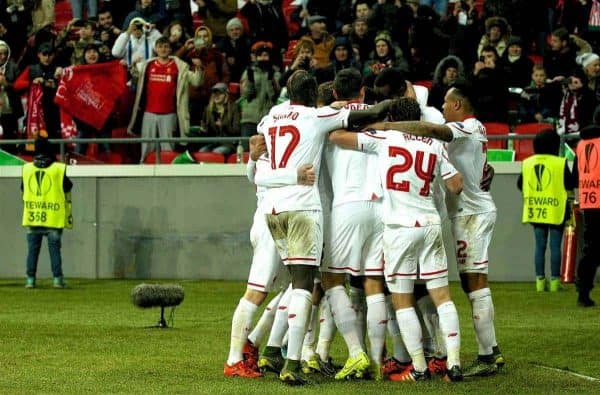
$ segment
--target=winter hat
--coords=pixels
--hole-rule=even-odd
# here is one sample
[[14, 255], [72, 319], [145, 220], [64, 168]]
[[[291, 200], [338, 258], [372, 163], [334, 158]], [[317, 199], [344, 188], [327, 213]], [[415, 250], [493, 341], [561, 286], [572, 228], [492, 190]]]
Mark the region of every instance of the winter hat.
[[34, 153], [36, 156], [39, 155], [51, 155], [52, 151], [51, 146], [47, 138], [41, 137], [39, 137], [35, 140], [34, 145]]
[[523, 42], [520, 36], [512, 36], [508, 39], [507, 43], [507, 47], [509, 47], [513, 45], [517, 45], [523, 48]]
[[232, 27], [236, 26], [242, 29], [243, 29], [243, 25], [240, 19], [236, 17], [234, 17], [229, 20], [226, 25], [226, 30], [228, 30]]
[[386, 31], [380, 31], [376, 36], [374, 42], [375, 43], [382, 40], [386, 42], [390, 47], [392, 46], [392, 42], [391, 35]]
[[600, 59], [600, 56], [594, 53], [590, 52], [589, 53], [585, 53], [580, 55], [576, 58], [576, 62], [581, 65], [584, 69], [585, 68], [592, 63], [597, 60]]
[[219, 82], [212, 86], [211, 91], [214, 92], [226, 93], [228, 92], [228, 88], [226, 84], [222, 82]]

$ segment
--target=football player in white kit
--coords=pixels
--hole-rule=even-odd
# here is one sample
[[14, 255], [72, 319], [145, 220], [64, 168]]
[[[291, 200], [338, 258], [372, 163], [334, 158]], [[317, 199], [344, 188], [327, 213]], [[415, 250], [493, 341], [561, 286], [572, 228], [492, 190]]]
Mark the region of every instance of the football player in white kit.
[[[282, 382], [293, 385], [299, 385], [308, 383], [300, 364], [302, 343], [311, 311], [314, 276], [315, 269], [320, 265], [323, 241], [321, 207], [318, 186], [310, 186], [290, 185], [266, 189], [265, 198], [268, 203], [263, 206], [269, 228], [283, 262], [290, 272], [293, 290], [289, 307], [288, 351], [286, 361], [279, 377]], [[306, 163], [312, 163], [317, 178], [320, 170], [322, 152], [327, 133], [333, 130], [348, 127], [354, 128], [367, 123], [373, 119], [382, 119], [387, 112], [389, 102], [385, 102], [368, 110], [352, 111], [345, 109], [334, 109], [329, 107], [315, 108], [317, 84], [315, 78], [305, 71], [299, 69], [289, 78], [287, 86], [290, 98], [290, 104], [276, 106], [268, 115], [263, 118], [257, 128], [259, 133], [265, 136], [270, 164], [267, 174], [282, 168], [294, 168]], [[262, 184], [257, 174], [257, 186]]]
[[[447, 260], [441, 231], [441, 219], [435, 204], [431, 186], [434, 177], [442, 178], [448, 191], [458, 195], [462, 189], [462, 177], [450, 163], [444, 145], [432, 138], [422, 138], [403, 133], [374, 131], [360, 134], [342, 131], [336, 131], [330, 135], [330, 141], [341, 146], [376, 154], [378, 159], [378, 174], [383, 186], [383, 219], [385, 226], [383, 236], [383, 247], [385, 259], [384, 269], [386, 281], [392, 296], [398, 322], [404, 342], [412, 360], [412, 368], [388, 376], [392, 381], [421, 381], [431, 377], [424, 354], [421, 336], [422, 329], [412, 301], [415, 279], [425, 280], [428, 291], [437, 309], [448, 354], [446, 379], [453, 381], [463, 380], [460, 365], [460, 331], [457, 312], [449, 294]], [[415, 99], [403, 98], [393, 102], [389, 117], [399, 116], [403, 119], [419, 119], [420, 109]], [[407, 115], [394, 115], [405, 111]]]
[[[264, 301], [268, 293], [280, 285], [277, 281], [286, 276], [274, 243], [267, 226], [262, 207], [266, 203], [264, 197], [266, 190], [266, 186], [257, 186], [257, 208], [250, 234], [251, 241], [253, 248], [253, 257], [245, 294], [240, 300], [233, 316], [229, 357], [224, 367], [224, 376], [252, 378], [262, 376], [257, 367], [258, 348], [248, 338], [256, 310]], [[289, 167], [272, 172], [268, 184], [273, 187], [281, 185], [301, 185], [310, 186], [314, 184], [316, 178], [312, 164], [303, 164], [296, 169]], [[255, 173], [262, 173], [270, 165], [269, 160], [261, 153], [266, 151], [263, 139], [251, 139], [251, 156], [247, 166], [247, 174], [250, 181], [254, 183]]]
[[499, 367], [504, 366], [504, 359], [497, 345], [494, 324], [494, 308], [488, 281], [488, 248], [491, 240], [496, 218], [496, 207], [489, 192], [482, 190], [480, 183], [485, 174], [486, 164], [486, 148], [487, 140], [485, 128], [474, 116], [473, 93], [471, 87], [463, 83], [458, 83], [446, 93], [443, 106], [443, 115], [448, 122], [444, 125], [438, 125], [426, 122], [410, 122], [378, 123], [372, 127], [405, 131], [418, 136], [429, 136], [449, 142], [448, 149], [450, 160], [457, 170], [463, 174], [464, 180], [463, 192], [458, 196], [448, 196], [447, 201], [448, 211], [456, 244], [456, 256], [462, 287], [470, 300], [476, 337], [479, 347], [478, 358], [464, 370], [465, 377], [474, 376], [484, 376], [496, 373]]
[[[333, 198], [330, 222], [330, 236], [325, 241], [326, 256], [321, 267], [323, 286], [332, 310], [336, 325], [348, 347], [349, 357], [344, 367], [336, 375], [336, 379], [346, 379], [353, 376], [362, 378], [369, 367], [369, 357], [365, 354], [360, 340], [364, 334], [358, 332], [357, 317], [345, 288], [346, 275], [363, 277], [367, 303], [367, 326], [370, 342], [370, 353], [373, 364], [371, 370], [375, 378], [381, 378], [381, 368], [387, 318], [384, 292], [382, 245], [383, 225], [380, 215], [382, 192], [381, 182], [375, 175], [377, 171], [377, 156], [344, 149], [329, 143], [325, 150], [325, 157], [331, 180], [333, 191]], [[347, 102], [344, 108], [358, 110], [370, 108], [363, 102], [364, 92], [361, 73], [352, 67], [337, 73], [334, 80], [334, 94], [336, 99]]]

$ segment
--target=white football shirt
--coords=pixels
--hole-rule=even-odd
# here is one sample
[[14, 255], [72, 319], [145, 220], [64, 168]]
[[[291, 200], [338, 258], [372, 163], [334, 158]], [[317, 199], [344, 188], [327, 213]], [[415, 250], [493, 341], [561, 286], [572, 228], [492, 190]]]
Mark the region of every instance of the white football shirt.
[[[292, 168], [296, 169], [303, 164], [312, 163], [317, 179], [319, 175], [323, 149], [327, 137], [327, 133], [333, 130], [346, 128], [349, 113], [348, 109], [335, 109], [328, 107], [315, 108], [286, 103], [272, 108], [268, 115], [263, 118], [257, 128], [258, 132], [264, 135], [266, 140], [269, 160], [271, 165], [271, 171], [284, 168]], [[287, 211], [322, 210], [317, 182], [312, 186], [294, 185], [267, 189], [264, 197], [273, 204], [265, 213], [278, 213]]]
[[461, 122], [451, 122], [446, 124], [451, 130], [454, 138], [448, 144], [448, 151], [451, 163], [463, 175], [463, 189], [461, 195], [447, 195], [446, 201], [450, 218], [469, 215], [496, 211], [496, 207], [490, 193], [481, 190], [480, 185], [487, 159], [487, 139], [485, 127], [476, 118], [468, 118]]
[[[344, 149], [332, 143], [326, 143], [325, 156], [327, 166], [330, 174], [333, 192], [333, 197], [332, 208], [345, 203], [351, 202], [375, 200], [381, 198], [383, 194], [381, 183], [377, 176], [377, 156], [372, 154], [365, 154], [354, 150]], [[371, 106], [358, 102], [350, 102], [344, 107], [349, 110], [362, 110], [367, 109]]]
[[415, 136], [401, 132], [391, 131], [379, 132], [376, 131], [358, 134], [358, 146], [361, 151], [376, 153], [378, 158], [378, 172], [383, 188], [383, 219], [385, 224], [392, 224], [410, 227], [424, 226], [440, 224], [441, 220], [433, 196], [434, 191], [432, 183], [434, 177], [440, 177], [446, 179], [456, 174], [456, 170], [449, 161], [445, 147], [441, 142], [432, 138]]

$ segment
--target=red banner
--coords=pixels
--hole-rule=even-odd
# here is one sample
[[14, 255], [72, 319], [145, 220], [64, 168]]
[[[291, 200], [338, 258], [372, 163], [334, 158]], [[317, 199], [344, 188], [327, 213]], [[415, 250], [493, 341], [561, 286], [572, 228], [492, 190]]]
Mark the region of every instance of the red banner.
[[65, 112], [99, 130], [103, 127], [112, 111], [118, 98], [125, 92], [127, 79], [126, 68], [117, 61], [105, 63], [67, 67], [60, 82], [54, 101]]
[[[41, 100], [43, 96], [43, 89], [41, 85], [32, 83], [29, 92], [27, 103], [27, 111], [26, 132], [28, 140], [36, 138], [41, 130], [46, 130]], [[30, 143], [25, 149], [33, 151], [33, 146]]]

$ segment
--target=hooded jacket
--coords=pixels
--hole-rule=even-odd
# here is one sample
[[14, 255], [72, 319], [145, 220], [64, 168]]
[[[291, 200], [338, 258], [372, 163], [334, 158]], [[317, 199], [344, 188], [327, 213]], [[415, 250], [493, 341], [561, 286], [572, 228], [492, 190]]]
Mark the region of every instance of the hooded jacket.
[[[341, 36], [336, 38], [335, 43], [330, 52], [330, 65], [324, 68], [315, 70], [315, 76], [319, 84], [325, 82], [334, 80], [336, 74], [341, 70], [353, 67], [361, 71], [360, 64], [356, 61], [353, 49], [349, 39], [343, 36]], [[348, 59], [344, 62], [340, 62], [336, 60], [335, 53], [336, 48], [340, 46], [345, 47], [348, 52]]]
[[7, 57], [5, 62], [0, 65], [0, 75], [3, 75], [5, 79], [5, 83], [0, 86], [0, 93], [1, 97], [8, 97], [8, 105], [3, 106], [1, 113], [5, 115], [9, 113], [18, 118], [23, 115], [22, 105], [19, 96], [14, 92], [13, 85], [20, 73], [17, 65], [11, 58], [11, 50], [9, 45], [4, 41], [0, 40], [0, 48], [3, 47], [7, 49]]
[[464, 79], [465, 76], [463, 63], [461, 59], [452, 55], [450, 55], [440, 60], [440, 61], [437, 65], [434, 72], [433, 80], [427, 104], [441, 110], [445, 95], [450, 87], [443, 82], [446, 70], [450, 67], [457, 67], [458, 75], [457, 79]]

